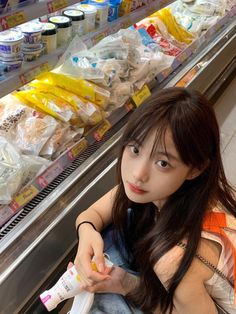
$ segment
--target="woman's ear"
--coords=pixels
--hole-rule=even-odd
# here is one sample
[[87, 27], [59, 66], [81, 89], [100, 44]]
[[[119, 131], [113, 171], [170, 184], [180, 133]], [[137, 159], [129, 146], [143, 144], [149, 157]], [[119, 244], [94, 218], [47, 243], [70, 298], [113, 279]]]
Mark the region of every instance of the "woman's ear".
[[197, 177], [207, 168], [209, 164], [209, 159], [200, 169], [198, 168], [192, 168], [189, 173], [186, 179], [189, 180], [195, 179]]

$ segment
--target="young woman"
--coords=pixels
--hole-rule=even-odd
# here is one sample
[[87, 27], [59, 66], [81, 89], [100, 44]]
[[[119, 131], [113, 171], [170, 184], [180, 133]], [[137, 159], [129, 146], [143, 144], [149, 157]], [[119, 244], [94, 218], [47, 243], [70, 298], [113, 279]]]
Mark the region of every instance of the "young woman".
[[[159, 91], [152, 100], [136, 109], [128, 123], [121, 142], [121, 150], [118, 162], [118, 185], [85, 211], [78, 216], [76, 223], [80, 239], [75, 264], [82, 279], [83, 289], [96, 293], [94, 306], [90, 313], [106, 313], [110, 314], [125, 313], [217, 314], [215, 302], [219, 303], [228, 313], [236, 313], [236, 301], [234, 288], [236, 280], [236, 252], [232, 243], [236, 235], [236, 202], [233, 189], [226, 180], [221, 160], [219, 130], [213, 109], [204, 96], [195, 91], [179, 88], [170, 88]], [[115, 265], [111, 270], [105, 266], [103, 254], [105, 250]], [[91, 269], [91, 258], [95, 260], [98, 272]], [[105, 228], [105, 234], [100, 234]]]

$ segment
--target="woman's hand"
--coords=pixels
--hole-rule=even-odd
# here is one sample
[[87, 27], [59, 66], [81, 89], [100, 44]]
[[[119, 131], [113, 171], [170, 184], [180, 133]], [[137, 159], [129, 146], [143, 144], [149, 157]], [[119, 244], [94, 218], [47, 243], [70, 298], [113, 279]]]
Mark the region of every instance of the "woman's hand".
[[111, 271], [110, 274], [110, 278], [106, 279], [103, 281], [95, 284], [91, 286], [83, 286], [83, 290], [96, 293], [113, 293], [120, 294], [125, 296], [126, 295], [134, 289], [136, 288], [139, 283], [139, 277], [133, 275], [125, 271], [124, 269], [117, 266], [113, 266]]
[[[111, 268], [105, 266], [104, 258], [103, 254], [104, 244], [103, 240], [99, 232], [95, 231], [91, 225], [87, 224], [82, 224], [79, 229], [79, 243], [76, 257], [74, 263], [81, 280], [81, 287], [86, 286], [91, 286], [98, 282], [102, 281], [111, 277], [107, 274], [111, 271]], [[92, 258], [96, 265], [97, 271], [92, 267]]]
[[125, 270], [119, 267], [115, 266], [114, 265], [110, 273], [110, 278], [106, 279], [91, 286], [83, 286], [83, 290], [96, 293], [116, 293], [125, 295], [125, 291], [123, 286], [122, 283], [124, 278], [126, 274]]

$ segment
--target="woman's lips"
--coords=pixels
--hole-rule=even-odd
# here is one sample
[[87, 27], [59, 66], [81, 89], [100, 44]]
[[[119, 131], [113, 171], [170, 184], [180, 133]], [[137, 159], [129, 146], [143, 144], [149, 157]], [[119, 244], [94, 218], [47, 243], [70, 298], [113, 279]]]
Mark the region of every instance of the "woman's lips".
[[147, 191], [141, 189], [137, 186], [128, 182], [129, 189], [133, 192], [137, 194], [143, 194], [147, 192]]

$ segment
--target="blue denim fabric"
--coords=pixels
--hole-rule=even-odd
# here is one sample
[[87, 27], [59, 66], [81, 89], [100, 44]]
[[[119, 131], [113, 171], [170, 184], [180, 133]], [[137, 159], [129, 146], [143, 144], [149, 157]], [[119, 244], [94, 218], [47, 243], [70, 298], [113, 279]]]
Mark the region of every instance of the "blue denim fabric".
[[[122, 295], [110, 293], [104, 293], [100, 294], [95, 294], [94, 302], [89, 314], [143, 314], [144, 312], [136, 308], [133, 308], [125, 299]], [[104, 242], [104, 252], [108, 255], [110, 260], [116, 265], [123, 268], [127, 271], [135, 275], [139, 274], [129, 269], [129, 264], [123, 256], [127, 257], [127, 253], [125, 250], [121, 253], [113, 243], [113, 227], [109, 226], [102, 234]], [[122, 250], [122, 241], [120, 238], [121, 248]]]

